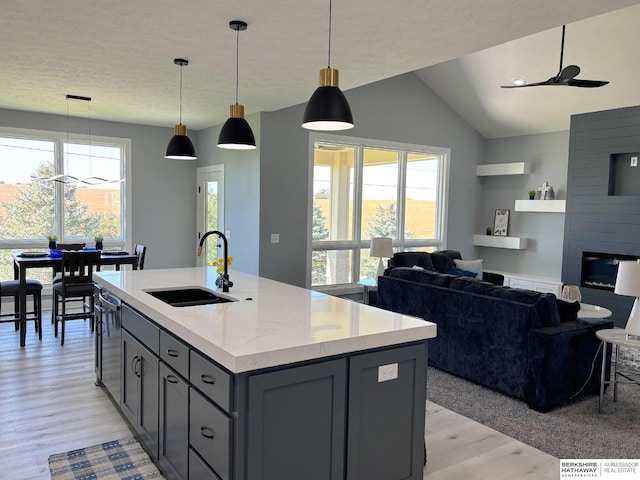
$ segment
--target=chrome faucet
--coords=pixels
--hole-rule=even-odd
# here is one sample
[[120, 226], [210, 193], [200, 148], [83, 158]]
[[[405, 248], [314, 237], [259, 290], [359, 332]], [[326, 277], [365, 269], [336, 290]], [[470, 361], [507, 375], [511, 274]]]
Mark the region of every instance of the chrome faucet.
[[[219, 277], [223, 292], [229, 292], [229, 288], [233, 286], [233, 282], [229, 281], [228, 268], [228, 241], [225, 235], [221, 232], [216, 230], [211, 230], [213, 231], [208, 231], [201, 237], [197, 251], [197, 256], [201, 256], [202, 252], [202, 248], [207, 237], [212, 234], [216, 234], [223, 242], [223, 262], [224, 268], [223, 272]], [[218, 247], [220, 246], [218, 243]]]

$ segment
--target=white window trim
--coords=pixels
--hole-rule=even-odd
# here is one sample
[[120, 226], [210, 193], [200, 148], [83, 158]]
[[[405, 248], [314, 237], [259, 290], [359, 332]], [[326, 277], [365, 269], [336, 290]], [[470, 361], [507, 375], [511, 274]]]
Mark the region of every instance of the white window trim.
[[[123, 224], [123, 237], [122, 241], [109, 242], [105, 245], [123, 247], [127, 245], [132, 245], [131, 226], [132, 211], [131, 200], [132, 191], [131, 180], [131, 139], [127, 138], [111, 137], [53, 131], [8, 127], [0, 126], [0, 135], [4, 135], [33, 140], [47, 140], [56, 142], [55, 149], [59, 147], [61, 141], [75, 141], [88, 144], [97, 145], [105, 144], [110, 145], [117, 143], [124, 146], [123, 159], [124, 168], [120, 170], [125, 179], [122, 201], [124, 205], [123, 211], [125, 216]], [[0, 249], [33, 248], [44, 248], [48, 247], [46, 239], [14, 240], [0, 239]], [[54, 162], [59, 158], [56, 150]], [[94, 239], [86, 239], [90, 242]]]
[[[429, 243], [422, 240], [405, 240], [402, 246], [407, 247], [417, 246], [422, 247], [432, 246], [446, 249], [447, 239], [448, 208], [451, 148], [378, 140], [359, 137], [340, 136], [323, 132], [310, 132], [308, 148], [308, 190], [307, 239], [306, 278], [306, 287], [332, 294], [347, 294], [362, 290], [357, 281], [349, 284], [318, 286], [311, 286], [313, 243], [312, 237], [313, 197], [314, 157], [315, 142], [324, 142], [340, 144], [350, 147], [356, 145], [364, 145], [368, 148], [392, 149], [434, 153], [442, 156], [442, 164], [439, 170], [437, 208], [436, 207], [437, 219], [436, 224], [439, 229], [435, 237], [441, 239]], [[356, 182], [354, 195], [358, 203], [355, 207], [354, 221], [359, 220], [361, 212], [361, 167], [358, 162], [356, 166]], [[354, 249], [354, 241], [325, 241], [322, 247], [314, 250], [340, 249], [349, 250]], [[364, 241], [360, 240], [359, 244], [360, 248], [366, 248], [370, 245], [368, 240]], [[404, 235], [404, 224], [396, 226]], [[394, 249], [401, 247], [394, 240]], [[359, 250], [355, 250], [354, 255], [359, 257]], [[354, 262], [360, 259], [354, 257]], [[403, 170], [402, 175], [407, 174]]]

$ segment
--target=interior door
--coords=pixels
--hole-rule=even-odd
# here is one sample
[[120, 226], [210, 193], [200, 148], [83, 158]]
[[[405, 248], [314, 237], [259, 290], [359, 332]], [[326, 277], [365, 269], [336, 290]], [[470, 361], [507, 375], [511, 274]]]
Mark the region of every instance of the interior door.
[[[200, 239], [205, 232], [212, 230], [216, 230], [224, 232], [224, 165], [217, 165], [213, 166], [197, 168], [197, 238]], [[207, 265], [222, 255], [217, 250], [217, 236], [214, 235], [207, 238], [203, 251], [202, 256], [196, 258], [196, 266], [203, 266], [206, 259]]]

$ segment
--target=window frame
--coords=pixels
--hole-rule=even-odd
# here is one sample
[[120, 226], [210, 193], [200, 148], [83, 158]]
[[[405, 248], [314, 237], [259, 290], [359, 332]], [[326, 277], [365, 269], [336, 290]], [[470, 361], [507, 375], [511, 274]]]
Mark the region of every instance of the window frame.
[[[398, 219], [396, 227], [398, 238], [393, 239], [393, 252], [400, 252], [412, 248], [425, 248], [446, 249], [447, 239], [449, 177], [451, 148], [430, 146], [337, 135], [321, 132], [310, 132], [309, 137], [308, 207], [306, 281], [307, 288], [325, 292], [346, 294], [362, 292], [359, 282], [361, 250], [370, 248], [370, 240], [361, 238], [362, 234], [363, 172], [363, 150], [368, 149], [379, 149], [399, 152], [397, 197], [396, 202]], [[314, 243], [312, 233], [314, 189], [315, 143], [327, 142], [355, 149], [354, 180], [354, 209], [352, 222], [353, 240], [328, 240]], [[421, 153], [439, 155], [441, 158], [438, 173], [436, 203], [436, 232], [433, 239], [404, 239], [405, 226], [404, 215], [406, 211], [406, 178], [408, 153]], [[349, 283], [312, 286], [312, 256], [315, 251], [349, 250], [353, 251], [352, 266], [353, 281]]]
[[[131, 138], [111, 137], [43, 130], [28, 129], [0, 126], [0, 137], [7, 137], [28, 140], [50, 141], [54, 143], [54, 171], [63, 173], [64, 165], [63, 150], [65, 142], [89, 145], [103, 145], [119, 147], [122, 151], [120, 173], [125, 180], [120, 194], [122, 223], [122, 237], [114, 239], [110, 238], [105, 244], [116, 247], [123, 247], [131, 244], [131, 196], [132, 192], [131, 183]], [[48, 242], [46, 238], [20, 239], [0, 239], [0, 249], [11, 249], [48, 248]], [[54, 202], [54, 209], [56, 232], [60, 242], [65, 242], [64, 231], [64, 220], [62, 213], [64, 206], [63, 192], [64, 184], [59, 184]], [[83, 241], [89, 244], [93, 242], [94, 238], [72, 238], [72, 242]]]

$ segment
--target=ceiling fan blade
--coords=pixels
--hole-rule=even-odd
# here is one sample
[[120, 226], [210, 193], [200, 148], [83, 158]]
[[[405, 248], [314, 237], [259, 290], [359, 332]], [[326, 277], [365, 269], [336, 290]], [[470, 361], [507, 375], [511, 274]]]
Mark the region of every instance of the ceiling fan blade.
[[511, 85], [501, 86], [501, 88], [521, 88], [537, 86], [546, 85], [551, 85], [555, 84], [552, 81], [554, 77], [545, 81], [541, 82], [530, 83], [522, 85]]
[[603, 86], [608, 84], [610, 82], [606, 81], [584, 80], [576, 79], [572, 79], [568, 81], [567, 85], [570, 86], [588, 88], [594, 88]]
[[554, 83], [566, 83], [570, 80], [577, 76], [581, 72], [580, 68], [576, 65], [569, 65], [561, 70], [558, 75], [553, 79]]

